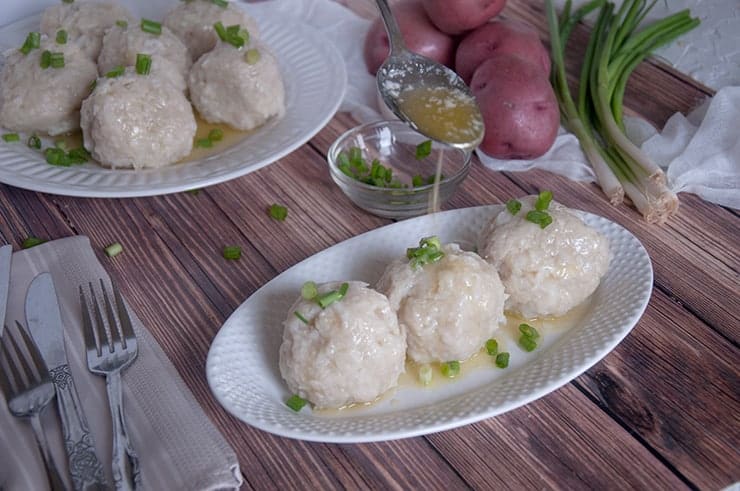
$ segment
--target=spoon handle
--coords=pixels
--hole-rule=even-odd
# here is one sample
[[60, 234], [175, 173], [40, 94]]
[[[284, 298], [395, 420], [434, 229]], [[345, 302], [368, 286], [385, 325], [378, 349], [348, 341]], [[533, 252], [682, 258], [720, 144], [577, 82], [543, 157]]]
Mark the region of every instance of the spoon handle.
[[391, 50], [391, 54], [399, 54], [406, 50], [405, 44], [396, 20], [388, 3], [387, 0], [375, 0], [379, 9], [389, 38]]

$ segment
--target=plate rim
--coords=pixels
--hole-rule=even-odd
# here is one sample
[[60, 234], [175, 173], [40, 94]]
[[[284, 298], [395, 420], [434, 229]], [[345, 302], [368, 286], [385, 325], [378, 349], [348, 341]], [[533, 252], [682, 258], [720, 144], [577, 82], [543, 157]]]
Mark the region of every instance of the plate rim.
[[[267, 289], [276, 279], [319, 255], [331, 253], [332, 249], [354, 241], [361, 241], [366, 236], [380, 229], [399, 228], [410, 221], [422, 219], [427, 215], [385, 225], [344, 240], [317, 252], [286, 269], [272, 278], [242, 301], [222, 324], [211, 342], [206, 359], [205, 371], [208, 384], [212, 394], [223, 408], [234, 417], [251, 426], [278, 436], [299, 440], [324, 443], [364, 443], [394, 440], [426, 435], [461, 427], [493, 417], [523, 406], [560, 389], [601, 361], [617, 347], [639, 322], [647, 308], [652, 297], [652, 286], [654, 282], [654, 272], [651, 259], [643, 244], [634, 234], [618, 223], [605, 217], [581, 210], [575, 210], [583, 216], [603, 220], [630, 236], [637, 245], [637, 252], [647, 260], [646, 277], [639, 282], [649, 286], [647, 292], [633, 308], [634, 313], [629, 322], [623, 325], [608, 342], [603, 344], [599, 350], [584, 363], [573, 367], [568, 371], [537, 390], [530, 390], [523, 396], [506, 403], [493, 406], [466, 416], [456, 418], [437, 424], [425, 426], [415, 426], [406, 430], [368, 434], [331, 434], [307, 431], [297, 432], [293, 429], [268, 424], [258, 420], [248, 420], [233, 409], [223, 393], [218, 393], [215, 388], [214, 375], [214, 355], [219, 348], [218, 339], [224, 336], [224, 329], [242, 311], [250, 298]], [[462, 212], [472, 213], [476, 211], [493, 213], [504, 208], [503, 204], [492, 204], [448, 210], [436, 214], [450, 215]], [[535, 358], [516, 370], [520, 370], [537, 359]], [[452, 398], [462, 397], [469, 392]], [[366, 415], [370, 418], [378, 415]]]
[[[85, 198], [130, 198], [159, 196], [212, 186], [241, 177], [278, 161], [304, 145], [319, 133], [337, 113], [346, 94], [348, 82], [348, 75], [343, 58], [337, 47], [318, 29], [293, 17], [278, 17], [267, 8], [260, 8], [247, 11], [261, 22], [269, 22], [281, 32], [298, 32], [302, 42], [311, 44], [314, 49], [328, 55], [327, 66], [332, 68], [328, 71], [336, 82], [336, 94], [326, 98], [326, 109], [316, 120], [311, 128], [307, 127], [301, 131], [302, 136], [289, 144], [273, 152], [266, 158], [250, 164], [242, 163], [232, 169], [217, 175], [196, 177], [189, 179], [130, 188], [124, 184], [115, 189], [110, 189], [107, 183], [104, 190], [74, 182], [59, 183], [40, 180], [32, 175], [22, 175], [7, 168], [0, 159], [0, 183], [27, 190], [62, 196]], [[0, 30], [11, 29], [16, 25], [30, 22], [41, 15], [40, 11], [0, 26]], [[35, 163], [25, 157], [23, 152], [18, 152], [6, 147], [4, 158], [22, 158], [31, 165], [44, 162], [41, 158]], [[221, 157], [218, 153], [201, 159], [193, 164], [200, 166], [206, 166]], [[139, 172], [156, 174], [158, 169], [146, 169]], [[285, 77], [288, 68], [283, 62], [281, 67]], [[287, 120], [292, 115], [287, 111], [281, 120]], [[256, 130], [271, 124], [275, 120], [271, 120]], [[160, 170], [172, 170], [171, 165]], [[243, 5], [237, 3], [238, 7], [244, 9]], [[226, 152], [234, 146], [222, 150]], [[132, 172], [129, 168], [122, 172]], [[72, 174], [73, 178], [81, 174]], [[300, 87], [297, 92], [300, 97]]]

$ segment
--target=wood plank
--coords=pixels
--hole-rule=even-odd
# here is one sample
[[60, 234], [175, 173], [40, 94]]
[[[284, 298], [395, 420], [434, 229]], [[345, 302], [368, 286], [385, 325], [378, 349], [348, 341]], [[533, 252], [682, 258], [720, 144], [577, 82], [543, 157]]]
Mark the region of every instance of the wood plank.
[[613, 421], [570, 383], [552, 394], [520, 408], [460, 429], [431, 435], [429, 439], [475, 489], [683, 489], [687, 486], [627, 432]]

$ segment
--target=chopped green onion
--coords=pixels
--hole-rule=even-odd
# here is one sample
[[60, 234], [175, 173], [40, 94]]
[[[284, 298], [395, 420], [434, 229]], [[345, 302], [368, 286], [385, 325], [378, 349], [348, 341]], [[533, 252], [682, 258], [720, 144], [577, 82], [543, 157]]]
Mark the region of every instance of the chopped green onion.
[[444, 252], [441, 251], [441, 243], [438, 237], [434, 236], [421, 238], [419, 247], [413, 248], [408, 248], [406, 254], [412, 268], [414, 268], [438, 261], [444, 256]]
[[116, 23], [116, 25], [124, 29], [128, 27], [128, 22], [124, 20], [117, 20]]
[[222, 251], [222, 255], [225, 259], [230, 260], [236, 260], [240, 259], [242, 250], [240, 246], [224, 246]]
[[214, 4], [215, 4], [223, 8], [227, 8], [228, 6], [228, 1], [226, 0], [212, 0]]
[[[427, 184], [433, 184], [436, 182], [437, 178], [436, 174], [431, 174], [427, 179]], [[439, 178], [441, 179], [439, 180], [444, 180], [445, 178], [444, 174], [440, 174]]]
[[68, 35], [66, 31], [62, 29], [62, 30], [57, 31], [55, 40], [57, 44], [66, 44], [68, 39]]
[[492, 356], [496, 356], [498, 353], [498, 344], [496, 340], [494, 339], [488, 339], [485, 344], [486, 352], [487, 350], [488, 355]]
[[149, 75], [152, 63], [152, 60], [150, 55], [138, 53], [136, 59], [136, 70], [137, 74], [142, 75]]
[[430, 155], [432, 148], [432, 140], [426, 140], [416, 146], [416, 153], [415, 155], [417, 160], [420, 160]]
[[214, 142], [221, 141], [223, 138], [223, 130], [219, 129], [220, 128], [215, 128], [210, 131], [207, 138]]
[[316, 301], [322, 309], [324, 309], [333, 303], [340, 300], [347, 294], [349, 286], [346, 282], [341, 285], [339, 290], [333, 290], [324, 294], [316, 296]]
[[142, 31], [152, 34], [156, 35], [160, 35], [162, 28], [161, 23], [148, 19], [142, 18], [140, 26], [141, 26]]
[[521, 323], [518, 328], [521, 334], [525, 336], [530, 337], [534, 339], [538, 339], [539, 338], [539, 334], [537, 330], [533, 327], [525, 323]]
[[20, 50], [24, 55], [28, 55], [32, 50], [40, 47], [40, 32], [30, 32], [27, 37], [22, 46]]
[[287, 218], [288, 212], [287, 207], [277, 204], [272, 204], [268, 210], [270, 216], [274, 219], [279, 221], [283, 221]]
[[104, 75], [108, 78], [115, 78], [120, 76], [124, 74], [125, 72], [125, 67], [121, 65], [119, 65], [114, 68]]
[[518, 341], [519, 344], [525, 351], [530, 352], [537, 348], [537, 341], [533, 338], [525, 335], [521, 335]]
[[307, 401], [297, 395], [293, 395], [286, 401], [286, 405], [295, 412], [299, 412], [307, 403]]
[[71, 165], [66, 157], [66, 153], [62, 150], [57, 148], [47, 148], [44, 153], [46, 161], [51, 165], [60, 166], [64, 166], [66, 167]]
[[412, 186], [415, 187], [419, 187], [425, 185], [424, 178], [420, 175], [416, 175], [412, 177]]
[[300, 320], [306, 324], [309, 324], [309, 321], [301, 314], [297, 311], [294, 311], [294, 315]]
[[190, 189], [185, 192], [187, 193], [196, 196], [200, 193], [201, 190], [198, 188], [193, 188], [195, 189]]
[[210, 139], [206, 138], [204, 138], [196, 140], [195, 145], [198, 148], [211, 148], [213, 147], [213, 143]]
[[51, 68], [59, 69], [65, 66], [64, 54], [60, 52], [52, 52], [50, 56], [50, 64]]
[[539, 193], [539, 194], [535, 204], [535, 209], [539, 211], [544, 211], [548, 209], [549, 205], [553, 198], [553, 195], [551, 191], [543, 191]]
[[245, 54], [245, 60], [247, 64], [252, 65], [256, 64], [260, 60], [261, 56], [259, 51], [257, 49], [253, 48], [248, 50], [247, 50]]
[[432, 382], [433, 374], [432, 367], [428, 364], [424, 364], [420, 366], [418, 376], [419, 374], [419, 380], [423, 385], [427, 386]]
[[41, 55], [40, 60], [40, 66], [42, 69], [46, 69], [50, 67], [51, 63], [51, 52], [47, 50], [44, 50]]
[[105, 252], [108, 257], [114, 257], [121, 253], [123, 251], [123, 247], [120, 243], [116, 242], [108, 246], [104, 249]]
[[514, 199], [510, 199], [506, 204], [506, 208], [512, 215], [516, 215], [521, 209], [522, 205], [518, 200]]
[[316, 283], [312, 281], [307, 281], [302, 285], [301, 292], [301, 297], [307, 300], [311, 300], [315, 299], [318, 295], [318, 291]]
[[503, 368], [507, 368], [509, 364], [510, 354], [507, 352], [502, 352], [497, 355], [495, 361], [496, 366], [503, 369]]
[[56, 140], [54, 143], [55, 148], [65, 151], [67, 150], [67, 143], [65, 140], [61, 139], [60, 140]]
[[91, 92], [96, 88], [97, 84], [97, 79], [94, 79], [89, 85], [89, 91]]
[[41, 139], [37, 136], [35, 135], [31, 135], [33, 136], [30, 136], [27, 142], [27, 146], [34, 149], [40, 149], [42, 145]]
[[6, 142], [16, 142], [20, 141], [20, 136], [16, 133], [6, 133], [2, 135], [2, 139]]
[[526, 220], [539, 225], [543, 229], [552, 223], [552, 217], [548, 213], [544, 211], [534, 210], [530, 210], [526, 216]]
[[80, 164], [86, 162], [91, 159], [90, 153], [83, 147], [78, 147], [69, 151], [67, 155], [70, 160], [72, 164]]
[[460, 369], [460, 365], [459, 361], [451, 361], [442, 363], [440, 367], [442, 375], [449, 378], [453, 378], [459, 375]]
[[74, 2], [74, 0], [62, 0], [62, 3], [65, 3], [70, 4]]
[[21, 244], [21, 248], [24, 249], [28, 249], [34, 247], [43, 243], [47, 242], [47, 240], [32, 236], [30, 236], [23, 240]]
[[243, 47], [249, 40], [249, 34], [247, 30], [242, 28], [238, 25], [229, 26], [228, 28], [224, 27], [223, 23], [219, 21], [214, 24], [214, 29], [221, 40], [238, 48]]
[[228, 36], [226, 29], [223, 25], [223, 23], [219, 21], [214, 24], [214, 30], [215, 28], [217, 34], [222, 41], [226, 41], [226, 40]]

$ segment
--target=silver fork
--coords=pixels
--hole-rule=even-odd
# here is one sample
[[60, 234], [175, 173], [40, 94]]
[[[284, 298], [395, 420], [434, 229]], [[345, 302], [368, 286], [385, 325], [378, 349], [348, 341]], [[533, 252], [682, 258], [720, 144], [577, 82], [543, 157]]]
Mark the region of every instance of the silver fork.
[[[113, 453], [112, 466], [114, 482], [117, 490], [138, 488], [141, 483], [138, 457], [132, 446], [127, 433], [122, 401], [121, 372], [134, 361], [137, 355], [137, 343], [129, 315], [117, 288], [112, 285], [113, 297], [112, 302], [104, 282], [100, 278], [100, 286], [102, 293], [102, 304], [99, 300], [92, 283], [88, 283], [90, 300], [88, 305], [83, 286], [79, 286], [80, 300], [82, 310], [88, 369], [94, 374], [105, 376], [113, 429]], [[105, 320], [101, 312], [105, 312]]]
[[[2, 353], [0, 377], [0, 385], [6, 398], [10, 412], [17, 417], [29, 417], [37, 443], [42, 455], [52, 490], [66, 490], [64, 482], [50, 452], [40, 419], [41, 413], [48, 405], [55, 395], [55, 390], [48, 371], [35, 344], [20, 323], [16, 321], [17, 331], [20, 335], [14, 334], [6, 324], [4, 334], [0, 340], [2, 347]], [[30, 354], [30, 363], [25, 353]]]

